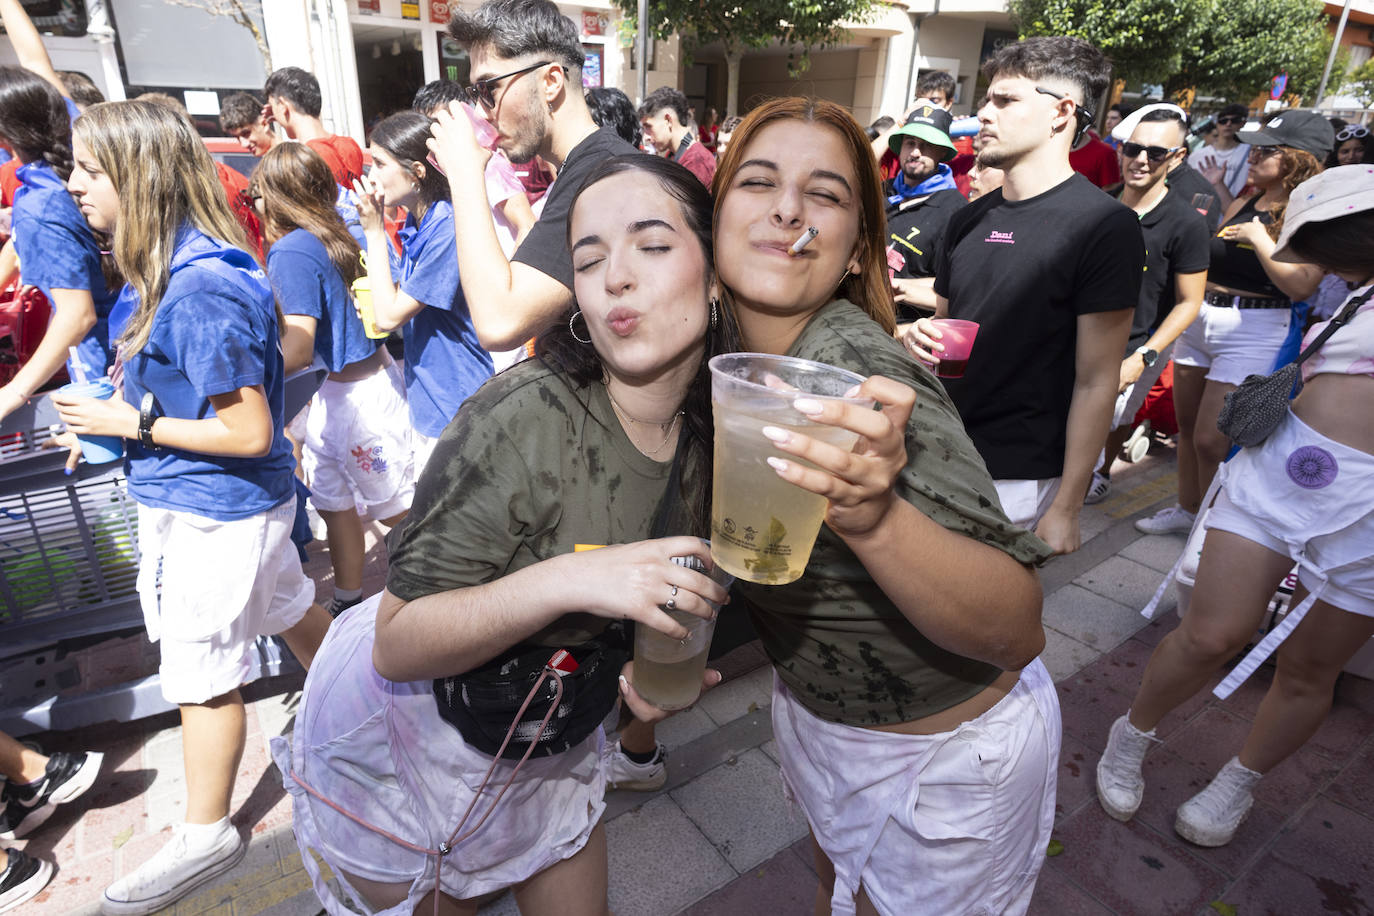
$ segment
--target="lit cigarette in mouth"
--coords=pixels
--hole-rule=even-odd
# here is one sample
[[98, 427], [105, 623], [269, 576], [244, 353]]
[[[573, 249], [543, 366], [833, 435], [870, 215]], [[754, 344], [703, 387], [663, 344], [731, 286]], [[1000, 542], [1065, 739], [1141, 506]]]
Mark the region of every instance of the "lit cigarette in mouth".
[[799, 256], [806, 247], [817, 237], [819, 230], [815, 227], [808, 227], [789, 249], [789, 255], [794, 257]]

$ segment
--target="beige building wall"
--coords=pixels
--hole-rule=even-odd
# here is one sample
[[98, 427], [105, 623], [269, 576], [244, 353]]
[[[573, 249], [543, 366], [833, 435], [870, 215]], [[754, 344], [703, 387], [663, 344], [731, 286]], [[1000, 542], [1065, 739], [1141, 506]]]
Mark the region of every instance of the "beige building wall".
[[859, 72], [861, 51], [853, 49], [812, 52], [810, 59], [810, 67], [795, 80], [788, 72], [788, 56], [783, 53], [759, 53], [745, 56], [741, 62], [739, 84], [740, 113], [744, 114], [764, 98], [793, 95], [810, 95], [848, 106], [853, 104]]
[[974, 89], [985, 27], [985, 23], [982, 19], [935, 16], [922, 23], [918, 39], [918, 69], [949, 69], [960, 84], [960, 102], [954, 106], [954, 115], [971, 114]]

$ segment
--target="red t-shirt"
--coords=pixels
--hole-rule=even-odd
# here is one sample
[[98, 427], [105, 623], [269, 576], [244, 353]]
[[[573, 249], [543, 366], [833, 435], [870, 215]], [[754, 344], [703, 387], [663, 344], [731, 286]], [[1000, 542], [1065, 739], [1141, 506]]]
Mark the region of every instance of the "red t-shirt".
[[260, 258], [262, 257], [262, 244], [260, 223], [253, 202], [248, 196], [248, 180], [236, 170], [220, 162], [215, 162], [216, 170], [229, 204], [239, 222], [244, 229], [249, 241]]
[[17, 176], [17, 170], [21, 164], [17, 158], [12, 158], [0, 166], [0, 206], [12, 207], [16, 191], [22, 183]]
[[1070, 152], [1069, 161], [1073, 170], [1082, 174], [1099, 187], [1104, 188], [1121, 182], [1122, 178], [1116, 151], [1100, 139], [1095, 132], [1089, 131], [1089, 141], [1082, 147]]
[[355, 141], [348, 137], [339, 135], [331, 135], [326, 137], [309, 140], [305, 142], [322, 157], [333, 173], [338, 184], [345, 188], [351, 189], [354, 181], [363, 175], [363, 159], [362, 150]]
[[715, 156], [698, 141], [694, 141], [687, 146], [675, 160], [694, 174], [709, 191], [715, 173], [717, 164]]

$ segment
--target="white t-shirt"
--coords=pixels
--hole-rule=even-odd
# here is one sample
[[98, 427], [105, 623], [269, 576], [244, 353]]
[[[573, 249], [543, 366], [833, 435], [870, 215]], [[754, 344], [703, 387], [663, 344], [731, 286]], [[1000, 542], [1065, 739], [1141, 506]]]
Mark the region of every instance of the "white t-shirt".
[[1188, 162], [1194, 168], [1201, 171], [1205, 159], [1211, 157], [1225, 169], [1224, 183], [1233, 196], [1239, 196], [1248, 179], [1248, 156], [1250, 148], [1248, 144], [1239, 144], [1229, 151], [1223, 151], [1211, 146], [1204, 146], [1193, 152], [1189, 157]]

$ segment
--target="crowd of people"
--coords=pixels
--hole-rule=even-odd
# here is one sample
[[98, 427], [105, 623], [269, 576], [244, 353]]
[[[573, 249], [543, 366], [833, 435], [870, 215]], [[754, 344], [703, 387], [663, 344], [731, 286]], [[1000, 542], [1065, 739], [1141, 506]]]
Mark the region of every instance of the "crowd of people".
[[[582, 90], [579, 32], [548, 0], [493, 0], [453, 15], [448, 33], [471, 57], [471, 86], [437, 81], [371, 128], [367, 150], [324, 127], [318, 82], [298, 67], [274, 71], [262, 94], [226, 98], [220, 124], [260, 160], [249, 179], [224, 174], [175, 100], [80, 101], [52, 66], [18, 0], [0, 0], [0, 17], [22, 65], [0, 68], [0, 138], [18, 163], [6, 263], [52, 302], [53, 318], [39, 351], [0, 392], [0, 418], [27, 402], [65, 365], [72, 378], [109, 376], [119, 393], [106, 400], [52, 392], [69, 436], [121, 436], [129, 491], [139, 505], [140, 595], [165, 697], [181, 709], [188, 808], [165, 847], [104, 891], [104, 913], [151, 914], [234, 867], [247, 850], [228, 808], [246, 731], [241, 687], [257, 636], [279, 634], [308, 672], [293, 733], [273, 741], [305, 866], [328, 913], [474, 912], [484, 896], [511, 887], [523, 913], [607, 913], [606, 788], [659, 789], [667, 762], [653, 725], [670, 714], [640, 697], [627, 647], [634, 626], [682, 636], [670, 611], [746, 618], [774, 668], [772, 719], [785, 790], [811, 826], [819, 913], [1026, 912], [1053, 824], [1061, 719], [1045, 665], [1038, 564], [1079, 548], [1081, 508], [1110, 495], [1111, 471], [1146, 396], [1172, 361], [1178, 426], [1179, 503], [1137, 523], [1145, 533], [1192, 532], [1202, 544], [1189, 611], [1153, 654], [1131, 708], [1112, 725], [1096, 782], [1103, 808], [1124, 821], [1138, 809], [1154, 726], [1248, 643], [1279, 580], [1299, 566], [1293, 612], [1257, 653], [1278, 652], [1277, 674], [1244, 747], [1178, 815], [1178, 833], [1202, 846], [1228, 843], [1248, 811], [1255, 783], [1321, 725], [1339, 669], [1374, 632], [1374, 439], [1372, 435], [1374, 186], [1366, 130], [1290, 109], [1247, 129], [1244, 105], [1219, 110], [1211, 143], [1194, 151], [1191, 115], [1170, 102], [1116, 110], [1094, 131], [1111, 64], [1086, 41], [1027, 38], [990, 55], [975, 119], [954, 119], [951, 75], [924, 73], [908, 111], [866, 131], [842, 105], [803, 96], [758, 100], [743, 118], [694, 111], [681, 91], [659, 88], [637, 106], [618, 89]], [[708, 359], [736, 351], [788, 355], [851, 370], [878, 409], [799, 397], [797, 413], [859, 437], [849, 452], [797, 431], [763, 427], [778, 478], [826, 500], [825, 523], [804, 575], [788, 585], [718, 584], [708, 575], [713, 431]], [[7, 839], [24, 835], [98, 779], [100, 754], [42, 756], [0, 734]], [[1216, 420], [1239, 383], [1294, 361], [1306, 329], [1302, 392], [1264, 440], [1238, 453]], [[334, 595], [318, 602], [291, 536], [306, 497], [326, 526]], [[52, 865], [10, 848], [0, 887], [0, 912], [40, 892]], [[962, 378], [939, 378], [946, 318], [976, 321], [980, 330]], [[389, 527], [386, 589], [363, 596], [364, 517]], [[314, 365], [326, 378], [301, 416], [285, 416], [285, 380]], [[601, 723], [620, 705], [623, 728], [609, 746]], [[1334, 299], [1313, 327], [1307, 303]]]

